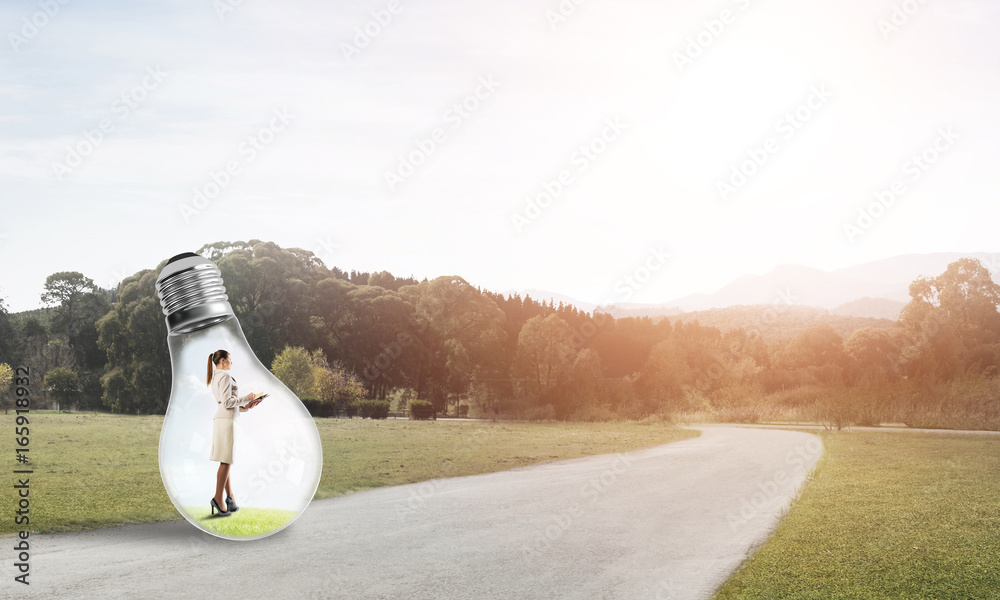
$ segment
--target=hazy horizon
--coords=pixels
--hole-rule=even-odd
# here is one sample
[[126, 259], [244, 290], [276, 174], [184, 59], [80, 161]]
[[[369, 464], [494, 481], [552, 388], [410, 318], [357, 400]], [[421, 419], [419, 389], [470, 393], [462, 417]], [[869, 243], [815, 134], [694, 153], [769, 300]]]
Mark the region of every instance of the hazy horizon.
[[[628, 301], [594, 302], [587, 299], [577, 298], [551, 289], [522, 287], [518, 288], [494, 289], [486, 287], [460, 273], [442, 274], [425, 277], [429, 279], [444, 275], [457, 275], [466, 279], [469, 283], [486, 291], [497, 293], [526, 295], [537, 301], [546, 302], [552, 298], [557, 305], [560, 301], [576, 305], [578, 309], [590, 311], [592, 307], [605, 308], [616, 308], [628, 310], [634, 307], [643, 307], [667, 309], [682, 308], [684, 312], [695, 312], [709, 308], [722, 308], [733, 306], [752, 304], [767, 305], [775, 304], [833, 308], [847, 302], [804, 303], [798, 302], [798, 290], [775, 288], [773, 295], [758, 302], [740, 302], [730, 304], [683, 308], [682, 303], [690, 296], [712, 296], [731, 286], [746, 277], [774, 275], [781, 267], [796, 268], [811, 268], [804, 265], [782, 264], [774, 267], [763, 273], [744, 273], [716, 290], [697, 292], [656, 302], [636, 302]], [[924, 256], [928, 257], [961, 256], [966, 257], [989, 255], [983, 263], [996, 280], [1000, 279], [1000, 253], [974, 252], [943, 252], [939, 253], [902, 255], [874, 261], [874, 263], [907, 257]], [[904, 301], [900, 299], [888, 298], [886, 294], [880, 295], [876, 293], [851, 298], [858, 300], [866, 298], [885, 299], [892, 301]], [[44, 307], [39, 301], [38, 305], [15, 310], [7, 303], [8, 312], [15, 313], [34, 310]], [[927, 276], [937, 275], [942, 269], [927, 268], [922, 271]], [[328, 268], [337, 267], [347, 272], [352, 270], [341, 265], [327, 265]], [[419, 281], [425, 278], [393, 273], [396, 277], [413, 277]], [[859, 267], [872, 263], [862, 263], [843, 268], [849, 270], [853, 267]], [[6, 301], [0, 289], [0, 298]], [[833, 272], [820, 269], [824, 274]], [[154, 269], [155, 265], [146, 268]]]
[[[743, 274], [764, 274], [783, 263], [832, 270], [906, 254], [992, 247], [1000, 206], [988, 203], [1000, 147], [1000, 83], [995, 66], [1000, 7], [984, 0], [906, 5], [898, 0], [815, 4], [728, 0], [709, 6], [692, 2], [481, 3], [387, 0], [328, 4], [312, 0], [273, 5], [229, 0], [188, 7], [154, 0], [100, 5], [19, 3], [0, 6], [5, 43], [0, 50], [0, 173], [4, 180], [0, 204], [0, 296], [13, 313], [39, 307], [45, 277], [57, 271], [79, 271], [104, 287], [170, 257], [215, 241], [260, 239], [316, 252], [328, 266], [420, 278], [455, 274], [489, 290], [541, 289], [591, 303], [663, 303], [695, 293], [712, 293]], [[624, 298], [616, 284], [652, 263], [651, 276]]]

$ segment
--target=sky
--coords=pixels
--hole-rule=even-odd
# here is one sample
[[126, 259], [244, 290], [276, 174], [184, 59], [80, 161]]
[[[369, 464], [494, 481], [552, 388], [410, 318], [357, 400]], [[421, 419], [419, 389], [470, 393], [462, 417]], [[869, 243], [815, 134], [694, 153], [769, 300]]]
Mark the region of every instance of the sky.
[[491, 291], [541, 289], [596, 303], [662, 303], [692, 293], [714, 291], [737, 277], [792, 263], [830, 270], [907, 253], [997, 251], [994, 167], [1000, 157], [1000, 6], [987, 0], [905, 1], [684, 0], [320, 1], [205, 0], [199, 3], [18, 1], [0, 3], [0, 298], [12, 312], [37, 308], [47, 275], [77, 270], [103, 286], [209, 242], [260, 239], [313, 251], [329, 266], [423, 278], [454, 274]]

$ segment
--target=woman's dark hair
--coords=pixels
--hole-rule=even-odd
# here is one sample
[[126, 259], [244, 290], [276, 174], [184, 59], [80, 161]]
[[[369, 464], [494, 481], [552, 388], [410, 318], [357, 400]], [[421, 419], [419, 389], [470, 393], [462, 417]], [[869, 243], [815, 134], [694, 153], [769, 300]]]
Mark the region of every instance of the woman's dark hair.
[[225, 350], [220, 349], [209, 355], [207, 370], [207, 381], [206, 385], [211, 385], [213, 374], [213, 364], [216, 365], [223, 359], [229, 359], [229, 353]]

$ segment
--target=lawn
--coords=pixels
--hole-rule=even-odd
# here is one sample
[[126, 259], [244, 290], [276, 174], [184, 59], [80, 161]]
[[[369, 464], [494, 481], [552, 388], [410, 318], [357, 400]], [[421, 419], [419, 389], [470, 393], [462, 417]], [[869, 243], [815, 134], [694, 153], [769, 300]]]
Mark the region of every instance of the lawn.
[[[658, 423], [512, 423], [339, 419], [317, 419], [324, 452], [323, 472], [316, 498], [324, 498], [362, 489], [502, 470], [543, 461], [636, 449], [692, 437], [698, 433]], [[165, 492], [158, 470], [158, 444], [162, 417], [33, 411], [30, 415], [30, 512], [30, 532], [35, 533], [96, 528], [117, 524], [169, 520], [181, 518]], [[9, 435], [0, 436], [0, 452], [14, 465], [13, 413], [8, 413]], [[0, 522], [0, 535], [10, 535], [21, 528], [11, 517]], [[11, 484], [5, 494], [7, 507], [17, 506], [16, 493]]]
[[242, 507], [229, 516], [211, 515], [211, 508], [199, 507], [184, 507], [191, 516], [205, 527], [223, 536], [234, 537], [255, 537], [272, 532], [285, 525], [296, 517], [296, 511], [249, 507]]
[[811, 481], [773, 536], [720, 591], [715, 600], [742, 599], [946, 599], [1000, 598], [1000, 437], [992, 436], [898, 432], [843, 431], [822, 434], [826, 452]]

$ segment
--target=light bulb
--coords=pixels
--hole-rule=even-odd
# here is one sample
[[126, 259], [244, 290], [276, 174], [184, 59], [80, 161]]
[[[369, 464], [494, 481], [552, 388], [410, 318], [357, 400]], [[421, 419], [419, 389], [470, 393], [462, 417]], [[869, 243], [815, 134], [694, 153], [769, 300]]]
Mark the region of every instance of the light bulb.
[[[306, 508], [317, 490], [322, 470], [322, 449], [317, 426], [303, 403], [259, 362], [248, 344], [226, 294], [221, 274], [215, 263], [196, 254], [186, 253], [173, 257], [160, 272], [155, 285], [166, 320], [172, 372], [172, 388], [161, 431], [159, 446], [159, 470], [167, 493], [177, 510], [195, 527], [222, 538], [238, 540], [254, 539], [270, 535], [289, 525]], [[246, 412], [237, 412], [233, 424], [233, 451], [229, 471], [229, 481], [238, 510], [225, 517], [211, 510], [211, 501], [215, 496], [220, 463], [209, 460], [213, 444], [214, 420], [219, 405], [207, 383], [209, 356], [220, 349], [228, 351], [231, 362], [229, 374], [237, 384], [238, 396], [267, 393], [267, 397]]]

